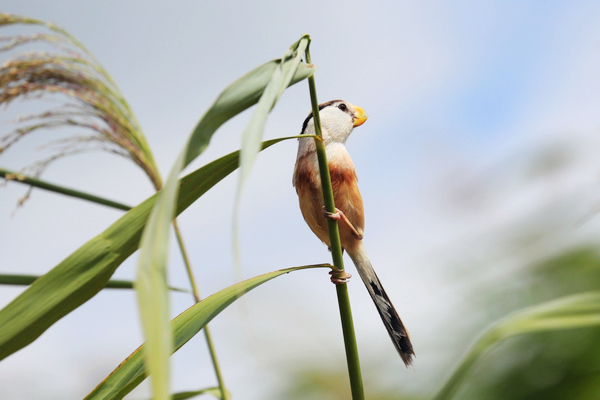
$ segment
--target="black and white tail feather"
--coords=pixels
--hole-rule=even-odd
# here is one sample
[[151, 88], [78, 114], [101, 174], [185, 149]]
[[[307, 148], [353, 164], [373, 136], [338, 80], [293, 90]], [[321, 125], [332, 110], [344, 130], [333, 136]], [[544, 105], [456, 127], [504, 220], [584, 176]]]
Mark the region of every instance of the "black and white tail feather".
[[353, 253], [348, 252], [356, 267], [358, 272], [370, 295], [376, 307], [393, 343], [406, 366], [410, 366], [415, 355], [408, 333], [376, 274], [361, 242], [359, 246]]

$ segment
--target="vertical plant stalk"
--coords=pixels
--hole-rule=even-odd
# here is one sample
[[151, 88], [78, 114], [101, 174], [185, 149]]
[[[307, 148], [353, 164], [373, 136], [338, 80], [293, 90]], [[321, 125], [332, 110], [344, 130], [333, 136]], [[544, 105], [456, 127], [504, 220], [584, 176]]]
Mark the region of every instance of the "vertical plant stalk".
[[[175, 231], [177, 240], [191, 286], [194, 299], [197, 304], [202, 300], [198, 289], [196, 283], [184, 242], [176, 218], [173, 222], [173, 226]], [[216, 377], [221, 394], [221, 400], [229, 400], [229, 395], [226, 389], [214, 347], [208, 324], [203, 329]]]
[[[347, 285], [347, 283], [335, 285], [336, 289], [341, 320], [352, 396], [352, 400], [365, 400], [359, 357]], [[335, 213], [334, 199], [325, 148], [322, 137], [321, 127], [314, 75], [308, 78], [311, 101], [316, 135], [315, 142], [320, 174], [325, 207], [328, 212]], [[340, 271], [344, 271], [343, 256], [337, 221], [329, 218], [327, 223], [331, 244], [331, 252], [334, 266]], [[306, 52], [306, 62], [312, 65], [308, 46]]]

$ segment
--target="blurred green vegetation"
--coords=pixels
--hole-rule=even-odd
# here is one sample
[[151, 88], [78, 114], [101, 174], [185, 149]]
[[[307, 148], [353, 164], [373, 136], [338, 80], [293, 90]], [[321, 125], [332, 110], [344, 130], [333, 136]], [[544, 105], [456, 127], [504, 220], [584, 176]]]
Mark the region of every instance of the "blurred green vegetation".
[[[600, 328], [578, 328], [524, 335], [508, 339], [485, 354], [452, 399], [500, 400], [553, 399], [585, 400], [600, 399]], [[494, 290], [488, 287], [476, 289], [482, 296], [478, 311], [489, 312], [490, 323], [514, 311], [570, 295], [596, 290], [600, 289], [600, 252], [592, 245], [586, 245], [564, 251], [525, 267], [495, 283]], [[284, 399], [350, 399], [345, 372], [308, 367], [292, 373], [286, 387], [273, 398]], [[422, 389], [422, 396], [402, 393], [401, 389], [387, 388], [382, 384], [369, 385], [369, 381], [365, 379], [366, 393], [369, 399], [386, 400], [408, 400], [425, 399], [434, 394], [437, 384]], [[447, 365], [449, 371], [455, 365]], [[478, 332], [472, 332], [474, 338]]]
[[[348, 380], [348, 375], [345, 369], [336, 370], [332, 369], [316, 368], [310, 369], [307, 364], [307, 369], [301, 369], [291, 372], [287, 386], [276, 395], [272, 397], [273, 400], [277, 399], [296, 400], [321, 400], [325, 399], [334, 400], [350, 399], [351, 395]], [[365, 378], [364, 381], [366, 398], [374, 400], [419, 400], [424, 398], [422, 397], [401, 394], [395, 388], [386, 388], [382, 385], [378, 383], [372, 382]]]
[[[484, 357], [456, 398], [467, 399], [564, 399], [583, 400], [600, 398], [600, 328], [581, 328], [527, 335], [510, 339]], [[497, 301], [511, 297], [510, 303], [516, 302], [519, 306], [524, 307], [572, 294], [600, 289], [600, 252], [590, 245], [569, 250], [541, 261], [523, 270], [514, 277], [514, 283], [522, 288], [517, 291], [514, 287], [502, 292]]]

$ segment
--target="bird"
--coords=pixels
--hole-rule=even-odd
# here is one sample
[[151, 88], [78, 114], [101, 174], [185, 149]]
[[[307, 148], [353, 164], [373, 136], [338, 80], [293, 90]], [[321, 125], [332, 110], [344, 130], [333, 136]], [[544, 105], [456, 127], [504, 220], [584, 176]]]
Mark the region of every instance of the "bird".
[[[354, 128], [362, 125], [368, 118], [367, 113], [361, 108], [343, 100], [333, 100], [318, 105], [323, 142], [325, 147], [336, 209], [334, 213], [328, 213], [325, 209], [315, 143], [313, 137], [299, 138], [298, 152], [293, 175], [293, 183], [299, 199], [300, 210], [306, 222], [314, 234], [331, 249], [331, 245], [327, 225], [327, 218], [337, 219], [342, 249], [346, 251], [352, 260], [376, 307], [394, 345], [405, 365], [410, 366], [415, 355], [408, 333], [374, 270], [363, 245], [364, 219], [363, 201], [357, 184], [358, 180], [354, 165], [345, 145], [346, 141]], [[312, 111], [303, 122], [301, 135], [315, 135], [314, 118]], [[333, 283], [339, 283], [346, 281], [332, 278]]]

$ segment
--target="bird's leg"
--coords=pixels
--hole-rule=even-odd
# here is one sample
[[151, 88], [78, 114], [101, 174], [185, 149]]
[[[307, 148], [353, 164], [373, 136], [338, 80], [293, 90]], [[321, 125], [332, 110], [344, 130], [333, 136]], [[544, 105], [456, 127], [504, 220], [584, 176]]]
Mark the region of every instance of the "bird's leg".
[[331, 282], [337, 285], [343, 284], [347, 283], [352, 276], [351, 274], [347, 273], [343, 270], [338, 269], [334, 267], [333, 268], [329, 273], [331, 276]]
[[338, 221], [339, 222], [343, 222], [350, 228], [353, 233], [359, 240], [363, 240], [363, 235], [360, 233], [358, 231], [350, 221], [340, 209], [336, 208], [334, 213], [328, 212], [323, 206], [322, 211], [324, 218], [330, 218]]

